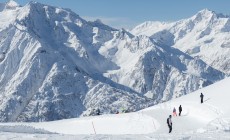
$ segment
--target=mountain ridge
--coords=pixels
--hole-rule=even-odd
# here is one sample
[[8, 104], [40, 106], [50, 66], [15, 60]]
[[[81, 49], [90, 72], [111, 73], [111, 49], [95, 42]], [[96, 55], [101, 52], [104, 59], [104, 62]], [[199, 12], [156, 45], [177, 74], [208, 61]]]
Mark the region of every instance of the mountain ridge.
[[137, 26], [131, 32], [136, 35], [141, 35], [139, 34], [147, 35], [156, 40], [171, 47], [177, 48], [182, 51], [194, 57], [198, 57], [211, 66], [215, 68], [228, 74], [230, 69], [229, 61], [229, 57], [227, 57], [230, 51], [229, 46], [228, 40], [229, 36], [229, 25], [230, 17], [226, 15], [216, 13], [216, 12], [208, 10], [209, 9], [205, 9], [200, 11], [192, 17], [169, 23], [157, 23], [161, 25], [157, 29], [153, 28], [156, 22], [148, 22], [148, 26], [144, 23]]

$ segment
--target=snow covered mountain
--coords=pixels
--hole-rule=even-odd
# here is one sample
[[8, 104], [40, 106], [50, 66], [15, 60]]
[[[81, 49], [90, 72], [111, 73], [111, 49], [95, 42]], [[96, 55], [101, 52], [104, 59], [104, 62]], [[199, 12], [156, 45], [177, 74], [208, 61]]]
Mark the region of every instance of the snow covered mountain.
[[167, 23], [163, 22], [146, 22], [134, 28], [131, 32], [136, 35], [147, 35], [166, 45], [171, 46], [177, 48], [186, 53], [194, 57], [198, 57], [208, 64], [217, 69], [229, 74], [230, 72], [230, 56], [229, 58], [230, 50], [230, 45], [229, 41], [230, 37], [230, 17], [222, 14], [218, 14], [214, 12], [207, 9], [204, 9], [195, 15], [190, 18], [181, 20], [176, 22]]
[[[35, 2], [31, 2], [23, 7], [18, 7], [14, 9], [4, 9], [0, 14], [0, 27], [1, 39], [0, 46], [1, 56], [0, 71], [1, 75], [0, 82], [0, 86], [1, 95], [0, 99], [1, 109], [0, 116], [1, 121], [43, 121], [74, 117], [78, 117], [87, 109], [100, 107], [103, 111], [112, 110], [114, 108], [129, 107], [130, 110], [136, 110], [145, 107], [146, 104], [140, 104], [149, 100], [137, 94], [130, 88], [118, 84], [102, 76], [102, 73], [109, 68], [115, 68], [116, 66], [97, 52], [97, 44], [93, 44], [94, 38], [101, 37], [94, 35], [96, 31], [106, 33], [115, 30], [98, 22], [87, 22], [71, 11], [43, 5]], [[108, 40], [110, 36], [105, 36], [101, 40]]]
[[220, 72], [207, 65], [199, 59], [195, 59], [176, 49], [171, 48], [158, 44], [146, 36], [142, 36], [130, 37], [129, 34], [124, 33], [121, 40], [113, 39], [105, 43], [105, 45], [100, 48], [99, 51], [102, 54], [120, 67], [120, 69], [116, 70], [109, 71], [103, 75], [107, 77], [120, 84], [125, 85], [133, 89], [139, 93], [141, 93], [155, 101], [155, 103], [161, 102], [184, 95], [200, 88], [208, 85], [213, 83], [219, 79], [222, 79], [224, 75]]
[[131, 111], [135, 111], [157, 103], [161, 102], [186, 94], [224, 78], [224, 73], [214, 69], [198, 59], [193, 58], [176, 49], [170, 48], [156, 42], [152, 39], [146, 36], [135, 36], [123, 29], [118, 30], [103, 24], [99, 20], [92, 22], [86, 21], [70, 10], [45, 5], [35, 2], [31, 2], [22, 7], [12, 0], [5, 4], [1, 4], [3, 8], [0, 13], [0, 103], [0, 121], [46, 121], [77, 117], [88, 113], [92, 110], [98, 108], [105, 113], [114, 113], [121, 108]]

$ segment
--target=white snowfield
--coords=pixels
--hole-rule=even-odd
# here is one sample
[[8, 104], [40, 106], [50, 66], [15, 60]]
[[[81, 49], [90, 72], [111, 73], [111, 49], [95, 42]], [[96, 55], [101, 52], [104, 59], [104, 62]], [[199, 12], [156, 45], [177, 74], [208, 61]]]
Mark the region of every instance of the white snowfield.
[[[50, 139], [61, 139], [65, 138], [72, 139], [142, 139], [230, 139], [230, 101], [229, 103], [230, 95], [230, 77], [207, 87], [194, 92], [190, 94], [155, 106], [133, 113], [106, 115], [92, 117], [88, 117], [48, 122], [36, 123], [0, 123], [0, 139], [4, 138], [6, 139], [15, 136], [20, 139], [31, 139], [29, 138], [39, 139], [43, 138]], [[173, 126], [172, 134], [168, 134], [168, 128], [166, 122], [167, 117], [171, 114], [174, 107], [178, 108], [181, 104], [183, 109], [181, 117], [177, 116], [172, 118]], [[201, 91], [204, 95], [204, 103], [200, 104], [200, 95]]]

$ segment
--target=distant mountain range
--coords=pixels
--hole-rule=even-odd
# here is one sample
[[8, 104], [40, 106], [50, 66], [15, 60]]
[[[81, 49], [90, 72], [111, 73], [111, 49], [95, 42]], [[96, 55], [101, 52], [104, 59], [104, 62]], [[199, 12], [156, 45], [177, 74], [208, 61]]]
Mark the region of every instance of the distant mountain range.
[[207, 10], [209, 9], [204, 9], [195, 15], [190, 18], [174, 22], [169, 23], [163, 22], [153, 22], [149, 21], [135, 27], [131, 32], [136, 35], [147, 35], [161, 43], [178, 49], [192, 56], [192, 57], [196, 57], [201, 59], [209, 65], [215, 68], [228, 74], [230, 74], [230, 56], [229, 58], [230, 50], [230, 17], [222, 14], [218, 14], [213, 11]]

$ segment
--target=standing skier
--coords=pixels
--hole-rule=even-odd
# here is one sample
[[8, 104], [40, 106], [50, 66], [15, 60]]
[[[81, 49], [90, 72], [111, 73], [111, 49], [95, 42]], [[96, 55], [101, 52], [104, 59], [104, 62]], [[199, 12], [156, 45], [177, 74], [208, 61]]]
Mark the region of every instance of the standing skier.
[[203, 103], [203, 99], [204, 95], [201, 93], [200, 97], [201, 99], [201, 105]]
[[181, 116], [182, 108], [181, 104], [179, 107], [179, 116]]
[[96, 111], [96, 115], [100, 115], [100, 112], [101, 114], [99, 107]]
[[173, 116], [177, 116], [176, 109], [174, 106], [173, 112]]
[[172, 129], [172, 122], [171, 118], [172, 116], [170, 114], [168, 119], [167, 117], [167, 122], [169, 129], [169, 133], [171, 133]]

